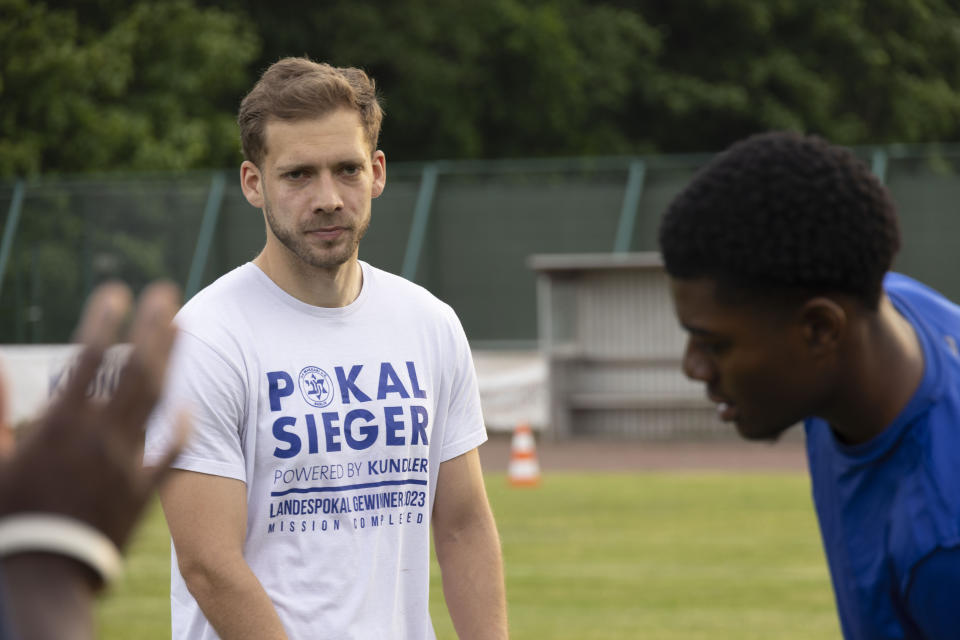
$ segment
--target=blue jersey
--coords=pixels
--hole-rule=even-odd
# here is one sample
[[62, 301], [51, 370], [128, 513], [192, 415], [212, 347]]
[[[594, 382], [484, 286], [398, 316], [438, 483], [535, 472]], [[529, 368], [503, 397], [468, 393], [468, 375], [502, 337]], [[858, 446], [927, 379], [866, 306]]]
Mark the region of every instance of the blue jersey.
[[893, 304], [913, 325], [923, 350], [925, 375], [909, 403], [883, 432], [866, 443], [850, 446], [839, 443], [826, 422], [813, 417], [805, 422], [813, 495], [833, 584], [842, 630], [848, 640], [875, 640], [901, 638], [960, 638], [960, 455], [960, 308], [926, 286], [899, 274], [888, 274], [883, 285]]

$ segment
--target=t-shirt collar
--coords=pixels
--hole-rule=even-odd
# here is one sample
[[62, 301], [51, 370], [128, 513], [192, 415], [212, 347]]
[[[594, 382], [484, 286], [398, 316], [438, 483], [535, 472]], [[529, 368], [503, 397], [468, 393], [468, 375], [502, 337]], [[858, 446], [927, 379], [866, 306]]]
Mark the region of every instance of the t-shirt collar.
[[361, 260], [357, 260], [361, 268], [362, 278], [361, 289], [356, 299], [344, 307], [322, 307], [309, 304], [291, 295], [281, 288], [254, 263], [250, 262], [245, 265], [253, 274], [253, 276], [270, 296], [282, 304], [297, 311], [318, 317], [329, 318], [345, 318], [357, 312], [369, 297], [373, 285], [370, 265]]

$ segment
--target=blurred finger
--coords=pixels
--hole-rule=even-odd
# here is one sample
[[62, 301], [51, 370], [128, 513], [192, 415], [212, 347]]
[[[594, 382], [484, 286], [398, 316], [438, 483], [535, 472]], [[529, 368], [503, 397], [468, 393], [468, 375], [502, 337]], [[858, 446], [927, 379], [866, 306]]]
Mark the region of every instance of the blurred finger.
[[77, 329], [75, 333], [75, 341], [103, 350], [117, 340], [119, 331], [130, 308], [132, 301], [132, 294], [127, 286], [119, 282], [108, 282], [97, 287], [89, 297]]
[[63, 389], [62, 396], [53, 404], [76, 408], [83, 405], [88, 389], [96, 374], [99, 366], [102, 361], [104, 352], [102, 347], [96, 346], [88, 346], [83, 348], [70, 368], [64, 375], [68, 376], [68, 380]]
[[156, 283], [149, 286], [142, 295], [136, 311], [131, 331], [132, 349], [127, 362], [120, 373], [118, 385], [107, 410], [115, 417], [113, 423], [121, 430], [139, 436], [146, 420], [158, 400], [164, 380], [166, 369], [176, 332], [172, 322], [179, 305], [179, 290], [172, 283]]
[[120, 372], [116, 389], [105, 407], [105, 424], [122, 434], [128, 434], [136, 441], [142, 439], [146, 421], [160, 397], [160, 387], [151, 380], [139, 354], [133, 351]]
[[177, 286], [169, 282], [156, 282], [147, 287], [142, 294], [136, 311], [131, 333], [131, 342], [152, 383], [158, 388], [162, 385], [170, 353], [176, 333], [172, 320], [179, 308], [180, 294]]

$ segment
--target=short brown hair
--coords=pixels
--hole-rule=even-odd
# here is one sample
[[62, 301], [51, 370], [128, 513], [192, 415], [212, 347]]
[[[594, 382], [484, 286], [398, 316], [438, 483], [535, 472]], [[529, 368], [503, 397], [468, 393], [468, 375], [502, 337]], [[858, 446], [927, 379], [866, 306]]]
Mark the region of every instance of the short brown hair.
[[265, 71], [258, 82], [242, 101], [238, 116], [244, 158], [259, 166], [267, 152], [265, 136], [266, 124], [272, 119], [291, 121], [321, 117], [338, 108], [346, 107], [358, 111], [366, 138], [372, 151], [376, 148], [383, 112], [376, 95], [375, 84], [364, 71], [354, 68], [337, 68], [325, 63], [318, 63], [303, 57], [287, 57], [273, 64]]

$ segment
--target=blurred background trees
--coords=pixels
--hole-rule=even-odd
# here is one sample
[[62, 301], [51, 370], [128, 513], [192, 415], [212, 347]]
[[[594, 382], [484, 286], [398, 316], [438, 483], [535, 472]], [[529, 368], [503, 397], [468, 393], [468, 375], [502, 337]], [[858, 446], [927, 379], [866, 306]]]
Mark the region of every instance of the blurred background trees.
[[113, 169], [179, 169], [235, 165], [239, 153], [233, 121], [239, 100], [267, 64], [285, 55], [305, 55], [335, 64], [362, 66], [377, 80], [388, 112], [381, 143], [393, 160], [637, 153], [717, 150], [751, 132], [776, 128], [805, 129], [844, 144], [960, 141], [960, 9], [945, 0], [769, 0], [398, 0], [364, 3], [342, 0], [306, 4], [295, 0], [92, 0], [58, 1], [0, 0], [0, 176]]
[[0, 0], [0, 175], [109, 170], [163, 170], [232, 165], [236, 157], [235, 98], [245, 89], [259, 46], [255, 26], [244, 16], [210, 7], [200, 8], [187, 0], [130, 3], [119, 0], [97, 0], [73, 2], [36, 2], [29, 0]]
[[[387, 113], [381, 143], [390, 160], [620, 156], [578, 183], [575, 173], [515, 175], [506, 181], [444, 178], [426, 245], [418, 281], [465, 309], [468, 329], [486, 323], [482, 313], [469, 315], [474, 294], [495, 280], [510, 282], [519, 313], [487, 324], [473, 335], [491, 339], [531, 337], [534, 333], [533, 278], [523, 261], [531, 251], [608, 251], [624, 204], [630, 155], [716, 151], [752, 132], [783, 128], [814, 132], [846, 145], [960, 141], [960, 4], [943, 0], [466, 0], [327, 0], [322, 3], [273, 0], [0, 0], [0, 212], [23, 211], [0, 275], [0, 342], [66, 341], [84, 296], [103, 278], [120, 277], [137, 286], [161, 275], [182, 282], [209, 278], [253, 255], [262, 237], [261, 217], [244, 202], [233, 179], [240, 156], [235, 116], [240, 100], [270, 62], [292, 54], [364, 68], [377, 80]], [[952, 239], [959, 162], [935, 145], [917, 159], [890, 157], [889, 186], [910, 210], [904, 221], [912, 239], [901, 254], [911, 273], [950, 292], [960, 290], [953, 250], [935, 250]], [[399, 270], [421, 181], [417, 167], [393, 165], [389, 193], [376, 204], [385, 214], [364, 244], [383, 266]], [[692, 163], [647, 174], [630, 248], [652, 249], [659, 211], [694, 169]], [[479, 242], [490, 210], [514, 217], [510, 241]], [[198, 242], [200, 220], [223, 209], [210, 244]], [[578, 207], [590, 207], [594, 236], [582, 232]], [[493, 262], [502, 273], [470, 271]], [[885, 150], [872, 158], [883, 173]], [[450, 258], [464, 269], [440, 268]]]

